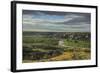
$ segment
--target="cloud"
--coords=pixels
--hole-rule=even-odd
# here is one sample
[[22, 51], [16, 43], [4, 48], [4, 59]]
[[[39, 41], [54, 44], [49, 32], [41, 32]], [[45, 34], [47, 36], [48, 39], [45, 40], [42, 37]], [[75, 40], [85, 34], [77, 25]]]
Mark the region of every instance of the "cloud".
[[87, 14], [83, 13], [73, 13], [65, 12], [67, 13], [63, 12], [54, 12], [48, 11], [50, 12], [42, 11], [44, 12], [40, 11], [32, 11], [30, 12], [29, 10], [29, 13], [27, 9], [26, 12], [24, 10], [23, 15], [23, 30], [25, 30], [30, 31], [28, 30], [34, 31], [38, 31], [42, 30], [40, 31], [46, 30], [44, 31], [58, 32], [56, 31], [61, 32], [59, 31], [64, 32], [90, 32], [90, 22], [91, 22], [90, 18], [90, 14], [88, 13], [89, 14], [85, 13]]

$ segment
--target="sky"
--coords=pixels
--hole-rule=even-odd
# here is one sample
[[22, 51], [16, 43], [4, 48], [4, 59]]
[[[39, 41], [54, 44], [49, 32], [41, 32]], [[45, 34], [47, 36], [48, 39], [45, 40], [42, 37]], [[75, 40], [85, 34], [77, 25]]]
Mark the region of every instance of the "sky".
[[29, 10], [23, 10], [22, 17], [23, 31], [30, 31], [45, 32], [90, 32], [91, 16], [91, 14], [89, 13], [83, 13], [67, 12], [62, 12], [56, 11], [58, 12], [52, 11], [45, 11]]

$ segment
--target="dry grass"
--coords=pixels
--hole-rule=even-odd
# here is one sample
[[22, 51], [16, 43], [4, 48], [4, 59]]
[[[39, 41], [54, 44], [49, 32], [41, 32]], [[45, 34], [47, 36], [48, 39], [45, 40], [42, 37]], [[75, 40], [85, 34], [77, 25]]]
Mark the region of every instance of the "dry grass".
[[55, 61], [66, 60], [71, 60], [73, 56], [73, 53], [71, 52], [64, 52], [62, 55], [51, 58], [51, 60], [57, 60]]
[[65, 52], [61, 55], [54, 57], [49, 60], [53, 61], [58, 61], [71, 60], [87, 60], [91, 58], [91, 56], [90, 52], [79, 51], [77, 52]]

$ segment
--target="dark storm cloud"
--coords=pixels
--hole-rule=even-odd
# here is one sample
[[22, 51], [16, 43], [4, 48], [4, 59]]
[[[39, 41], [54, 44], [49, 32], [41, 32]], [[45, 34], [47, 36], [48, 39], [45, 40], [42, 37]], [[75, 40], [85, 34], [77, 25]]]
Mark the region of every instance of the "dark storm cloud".
[[65, 15], [69, 15], [73, 14], [85, 16], [90, 16], [89, 13], [85, 13], [73, 12], [62, 12], [58, 11], [60, 12], [54, 11], [45, 11], [33, 10], [23, 10], [23, 14], [31, 14], [29, 15], [33, 14], [31, 15], [35, 14], [34, 15], [39, 13], [39, 12], [44, 14], [53, 15], [60, 15], [64, 16]]
[[[80, 17], [67, 21], [55, 23], [58, 24], [64, 24], [69, 25], [80, 24], [81, 26], [80, 22], [81, 23], [91, 24], [90, 14], [88, 15], [82, 15], [80, 14], [81, 17]], [[77, 16], [78, 16], [78, 15], [77, 14]]]
[[39, 13], [39, 12], [44, 14], [53, 15], [64, 15], [62, 16], [66, 15], [66, 12], [63, 12], [59, 13], [61, 12], [51, 11], [39, 11], [33, 10], [35, 11], [31, 10], [23, 10], [23, 14], [31, 14], [29, 15], [33, 14], [34, 14], [34, 15]]

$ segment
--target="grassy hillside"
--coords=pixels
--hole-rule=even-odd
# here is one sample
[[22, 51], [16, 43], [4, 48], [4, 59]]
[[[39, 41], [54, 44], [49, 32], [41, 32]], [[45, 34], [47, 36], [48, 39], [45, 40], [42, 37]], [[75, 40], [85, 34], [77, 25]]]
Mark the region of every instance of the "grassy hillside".
[[91, 46], [90, 41], [91, 37], [89, 32], [23, 32], [23, 63], [32, 62], [41, 62], [54, 61], [75, 60], [86, 60], [91, 58], [91, 48], [90, 50]]

